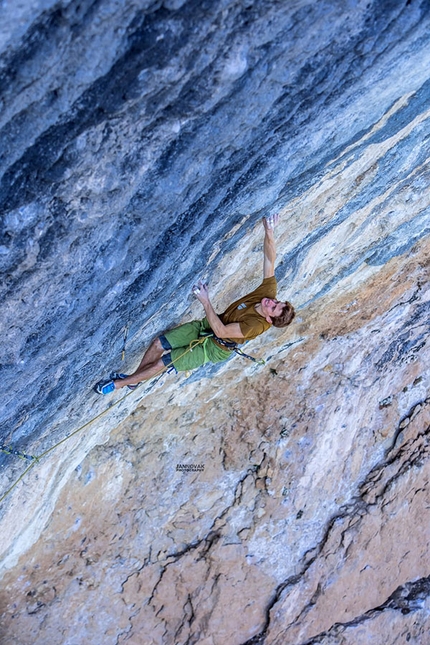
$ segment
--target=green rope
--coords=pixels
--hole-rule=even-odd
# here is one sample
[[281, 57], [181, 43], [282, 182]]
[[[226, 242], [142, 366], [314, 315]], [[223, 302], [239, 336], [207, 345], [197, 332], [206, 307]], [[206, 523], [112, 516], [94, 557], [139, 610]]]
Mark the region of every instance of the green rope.
[[15, 487], [34, 466], [37, 462], [37, 460], [35, 460], [27, 467], [21, 475], [8, 490], [4, 493], [2, 497], [0, 497], [0, 505], [6, 497], [10, 494]]

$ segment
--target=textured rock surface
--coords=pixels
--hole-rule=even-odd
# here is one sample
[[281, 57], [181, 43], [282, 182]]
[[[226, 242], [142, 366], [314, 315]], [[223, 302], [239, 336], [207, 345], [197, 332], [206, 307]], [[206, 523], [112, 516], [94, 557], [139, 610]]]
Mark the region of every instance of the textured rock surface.
[[[1, 639], [14, 645], [103, 643], [236, 645], [430, 643], [428, 330], [430, 69], [429, 2], [275, 1], [56, 2], [39, 0], [0, 5], [0, 168], [2, 303], [2, 442], [29, 454], [41, 454], [100, 413], [95, 422], [48, 453], [2, 501], [0, 545], [2, 556]], [[150, 337], [170, 325], [199, 316], [202, 308], [187, 296], [196, 275], [208, 279], [219, 311], [243, 291], [244, 277], [254, 287], [261, 275], [261, 215], [279, 210], [283, 215], [278, 234], [280, 292], [296, 304], [299, 319], [285, 331], [272, 330], [248, 346], [251, 353], [270, 359], [264, 368], [237, 359], [141, 388], [123, 400], [116, 393], [111, 409], [90, 390], [95, 380], [120, 364], [123, 329], [129, 323], [126, 369], [132, 369]], [[1, 484], [5, 493], [26, 468], [21, 459], [2, 455]], [[177, 464], [202, 464], [198, 472], [178, 472]]]

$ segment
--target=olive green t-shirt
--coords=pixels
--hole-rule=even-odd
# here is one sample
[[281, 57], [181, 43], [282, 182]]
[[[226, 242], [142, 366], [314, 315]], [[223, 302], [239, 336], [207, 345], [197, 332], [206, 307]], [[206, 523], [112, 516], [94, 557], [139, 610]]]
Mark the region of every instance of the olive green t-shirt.
[[252, 292], [238, 300], [229, 306], [224, 313], [219, 316], [223, 324], [240, 323], [240, 328], [245, 340], [250, 340], [255, 338], [262, 333], [268, 330], [271, 326], [264, 317], [257, 313], [254, 307], [257, 304], [264, 298], [276, 298], [277, 292], [277, 284], [275, 276], [269, 278], [265, 278], [260, 286]]

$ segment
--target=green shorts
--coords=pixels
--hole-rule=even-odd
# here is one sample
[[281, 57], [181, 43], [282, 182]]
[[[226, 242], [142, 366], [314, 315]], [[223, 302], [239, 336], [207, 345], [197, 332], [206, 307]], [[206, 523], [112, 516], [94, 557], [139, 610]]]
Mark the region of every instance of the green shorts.
[[225, 350], [221, 348], [214, 342], [212, 338], [205, 338], [202, 343], [196, 344], [190, 350], [190, 343], [198, 339], [202, 340], [201, 333], [211, 331], [210, 327], [206, 318], [202, 320], [186, 323], [167, 332], [159, 337], [161, 343], [164, 349], [169, 351], [161, 358], [166, 366], [173, 365], [176, 371], [189, 371], [201, 366], [208, 362], [215, 363], [227, 360], [233, 353], [229, 350]]

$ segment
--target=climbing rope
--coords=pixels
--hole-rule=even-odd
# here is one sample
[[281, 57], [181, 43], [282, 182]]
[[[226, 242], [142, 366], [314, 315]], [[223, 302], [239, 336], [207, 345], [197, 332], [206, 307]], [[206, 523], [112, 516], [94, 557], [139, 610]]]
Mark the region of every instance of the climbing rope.
[[[112, 404], [107, 408], [87, 422], [39, 455], [32, 456], [15, 449], [11, 446], [0, 446], [0, 451], [10, 455], [14, 455], [24, 460], [31, 460], [32, 462], [12, 485], [0, 498], [0, 505], [4, 500], [24, 477], [40, 460], [69, 439], [82, 431], [119, 404], [133, 393], [129, 392], [123, 397]], [[181, 358], [199, 344], [203, 343], [207, 338], [200, 338], [190, 342], [188, 347], [177, 359]], [[156, 378], [169, 369], [173, 365], [172, 361], [164, 366], [160, 371], [153, 375], [152, 380]]]
[[8, 496], [17, 485], [24, 477], [35, 465], [37, 462], [37, 460], [34, 460], [24, 471], [20, 476], [14, 483], [3, 495], [0, 499], [0, 503], [2, 503], [4, 499]]

